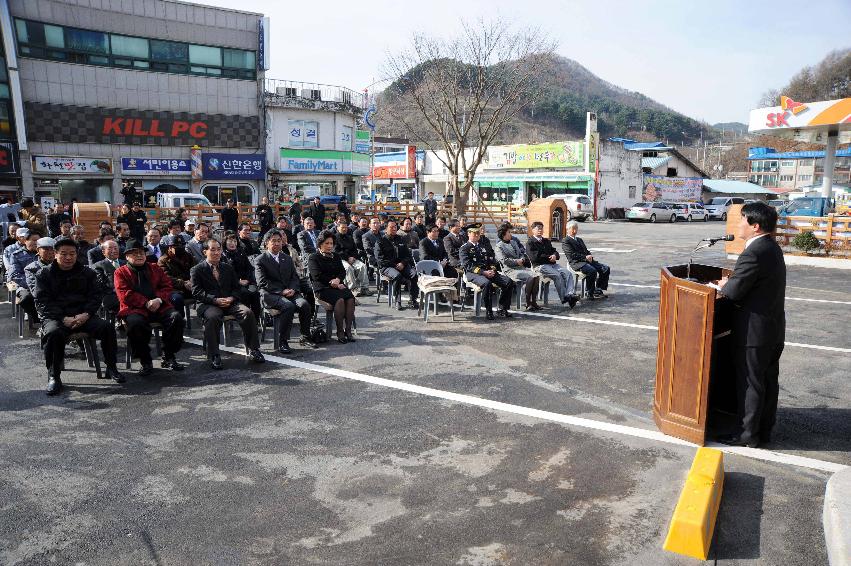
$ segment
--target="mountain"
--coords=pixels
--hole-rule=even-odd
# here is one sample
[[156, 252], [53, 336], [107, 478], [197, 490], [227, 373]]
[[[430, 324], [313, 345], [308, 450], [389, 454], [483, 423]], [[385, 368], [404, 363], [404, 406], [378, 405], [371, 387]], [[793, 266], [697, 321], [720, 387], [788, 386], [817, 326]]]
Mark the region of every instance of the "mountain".
[[743, 123], [737, 122], [727, 122], [723, 123], [712, 124], [712, 128], [716, 130], [725, 132], [727, 134], [735, 133], [740, 135], [747, 134], [748, 129], [748, 125]]
[[760, 102], [760, 106], [774, 106], [779, 104], [779, 98], [781, 94], [788, 96], [795, 100], [808, 102], [837, 99], [851, 97], [851, 48], [845, 48], [830, 52], [823, 60], [814, 66], [808, 66], [803, 68], [791, 78], [788, 84], [779, 90], [772, 89], [764, 93]]
[[[528, 107], [501, 131], [496, 143], [530, 143], [563, 139], [579, 139], [584, 137], [587, 111], [597, 112], [600, 137], [622, 136], [640, 140], [666, 140], [671, 144], [690, 143], [701, 138], [711, 138], [717, 135], [708, 125], [683, 115], [640, 93], [625, 89], [601, 79], [576, 61], [560, 56], [554, 56], [549, 73], [543, 79], [540, 98]], [[379, 119], [379, 135], [405, 135], [400, 126], [392, 121]], [[389, 98], [384, 97], [384, 104], [393, 104]]]

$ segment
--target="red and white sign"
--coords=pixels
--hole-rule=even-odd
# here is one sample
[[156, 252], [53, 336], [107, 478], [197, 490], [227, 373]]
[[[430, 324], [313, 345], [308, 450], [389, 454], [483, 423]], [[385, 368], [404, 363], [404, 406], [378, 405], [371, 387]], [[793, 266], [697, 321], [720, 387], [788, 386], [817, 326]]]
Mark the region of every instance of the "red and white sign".
[[375, 163], [373, 171], [374, 178], [379, 179], [411, 179], [416, 177], [416, 146], [412, 145], [407, 145], [405, 152], [396, 152], [389, 154], [377, 154], [375, 158]]
[[111, 175], [113, 171], [112, 166], [112, 160], [108, 158], [69, 157], [63, 156], [37, 156], [32, 156], [32, 169], [34, 173], [63, 174]]

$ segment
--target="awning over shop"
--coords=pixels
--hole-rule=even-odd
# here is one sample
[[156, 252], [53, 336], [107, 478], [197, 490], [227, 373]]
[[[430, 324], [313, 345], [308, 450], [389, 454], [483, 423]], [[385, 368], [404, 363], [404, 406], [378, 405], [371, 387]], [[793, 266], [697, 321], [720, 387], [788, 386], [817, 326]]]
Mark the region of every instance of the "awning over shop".
[[522, 182], [539, 182], [554, 181], [573, 182], [582, 181], [587, 182], [592, 180], [592, 177], [586, 174], [556, 172], [548, 173], [537, 172], [535, 173], [519, 173], [498, 175], [494, 174], [479, 174], [475, 176], [475, 181], [481, 183], [486, 182], [490, 183], [499, 182], [513, 183]]

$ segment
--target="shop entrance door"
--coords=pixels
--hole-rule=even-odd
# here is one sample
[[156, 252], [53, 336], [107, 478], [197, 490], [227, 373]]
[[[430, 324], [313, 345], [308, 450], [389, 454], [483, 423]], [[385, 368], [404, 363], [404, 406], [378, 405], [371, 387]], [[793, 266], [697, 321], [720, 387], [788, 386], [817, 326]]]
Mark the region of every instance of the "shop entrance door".
[[228, 199], [232, 199], [236, 204], [246, 204], [251, 205], [256, 204], [256, 190], [253, 186], [246, 184], [207, 184], [202, 187], [202, 192], [210, 201], [213, 205], [223, 205]]

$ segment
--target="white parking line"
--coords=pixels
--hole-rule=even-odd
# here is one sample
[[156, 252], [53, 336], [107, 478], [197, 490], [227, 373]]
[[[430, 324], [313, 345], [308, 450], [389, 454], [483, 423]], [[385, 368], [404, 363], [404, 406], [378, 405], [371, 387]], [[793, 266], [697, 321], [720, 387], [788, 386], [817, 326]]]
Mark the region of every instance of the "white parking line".
[[[595, 324], [626, 327], [633, 328], [658, 331], [658, 326], [646, 325], [606, 320], [595, 319], [573, 316], [558, 315], [536, 312], [528, 312], [510, 311], [516, 315], [548, 318], [575, 321]], [[851, 353], [851, 348], [846, 348], [791, 342], [785, 342], [785, 346], [795, 347], [843, 353]]]
[[[786, 300], [808, 302], [821, 303], [834, 304], [851, 305], [851, 301], [843, 301], [820, 299], [806, 298], [790, 297], [786, 297]], [[647, 288], [660, 289], [659, 285], [637, 284], [609, 282], [609, 285], [614, 286], [641, 288]]]
[[636, 251], [636, 248], [630, 249], [621, 249], [603, 247], [593, 248], [588, 251], [594, 252], [617, 253], [630, 253]]
[[[557, 413], [485, 399], [469, 395], [456, 393], [368, 375], [275, 356], [266, 356], [267, 361], [313, 372], [371, 384], [498, 411], [506, 412], [598, 431], [614, 433], [659, 442], [690, 447], [697, 446], [684, 440], [665, 435], [661, 432]], [[807, 468], [832, 473], [845, 469], [845, 465], [799, 456], [743, 447], [730, 447], [722, 445], [710, 444], [710, 446], [731, 454], [735, 454], [759, 460]], [[221, 350], [244, 355], [244, 350], [240, 348], [221, 346]], [[200, 346], [203, 341], [193, 338], [185, 338], [186, 342]]]

